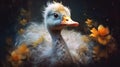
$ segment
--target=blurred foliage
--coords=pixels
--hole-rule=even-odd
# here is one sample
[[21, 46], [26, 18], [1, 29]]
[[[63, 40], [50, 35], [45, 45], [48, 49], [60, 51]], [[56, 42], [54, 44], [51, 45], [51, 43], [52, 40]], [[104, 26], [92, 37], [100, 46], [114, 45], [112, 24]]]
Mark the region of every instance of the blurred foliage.
[[91, 32], [89, 34], [91, 35], [89, 35], [92, 41], [93, 40], [95, 42], [93, 48], [93, 59], [96, 61], [98, 61], [102, 59], [106, 59], [110, 57], [108, 56], [114, 54], [114, 53], [117, 49], [116, 43], [115, 40], [110, 33], [110, 31], [108, 27], [104, 27], [103, 25], [97, 23], [90, 19], [87, 19], [85, 22], [88, 28], [87, 29]]
[[8, 60], [12, 65], [14, 67], [18, 67], [23, 61], [24, 60], [28, 59], [26, 60], [28, 60], [29, 54], [29, 49], [26, 44], [25, 45], [24, 43], [19, 46], [19, 47], [12, 51], [8, 59]]

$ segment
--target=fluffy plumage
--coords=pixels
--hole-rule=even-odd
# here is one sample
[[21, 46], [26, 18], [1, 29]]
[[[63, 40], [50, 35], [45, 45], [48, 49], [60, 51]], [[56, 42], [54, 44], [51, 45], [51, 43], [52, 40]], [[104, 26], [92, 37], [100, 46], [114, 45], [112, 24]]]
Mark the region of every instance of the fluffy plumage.
[[[49, 67], [47, 66], [53, 67], [54, 65], [54, 67], [59, 65], [59, 66], [63, 65], [64, 66], [72, 64], [73, 65], [74, 63], [75, 67], [77, 65], [78, 67], [80, 63], [81, 63], [85, 64], [90, 62], [92, 58], [92, 57], [91, 53], [92, 55], [91, 49], [89, 45], [93, 43], [91, 42], [85, 42], [82, 37], [84, 35], [82, 35], [78, 32], [76, 32], [73, 30], [62, 29], [64, 28], [62, 25], [62, 28], [58, 28], [58, 26], [57, 27], [55, 26], [61, 24], [58, 22], [61, 22], [63, 18], [61, 17], [65, 16], [63, 15], [70, 16], [70, 12], [68, 8], [59, 3], [49, 3], [45, 9], [43, 16], [44, 14], [44, 22], [45, 24], [39, 24], [34, 22], [30, 22], [32, 23], [26, 28], [25, 33], [19, 36], [18, 36], [16, 44], [26, 43], [26, 45], [31, 46], [29, 45], [33, 45], [35, 41], [36, 41], [41, 37], [45, 38], [44, 39], [43, 41], [39, 43], [40, 44], [33, 48], [30, 47], [30, 61], [33, 66], [41, 66], [46, 67], [44, 66]], [[52, 31], [54, 27], [55, 29], [53, 30], [60, 30], [58, 29], [62, 30], [61, 33], [62, 36], [67, 45], [68, 49], [72, 59], [72, 61], [65, 62], [61, 63], [61, 61], [57, 59], [55, 58], [57, 58], [62, 54], [60, 54], [56, 56], [54, 52], [53, 51], [53, 47], [52, 45], [54, 44], [52, 40], [52, 38], [50, 34], [51, 34], [51, 29]], [[59, 19], [54, 19], [52, 15], [54, 15], [51, 13], [55, 13], [54, 12], [58, 14], [60, 17], [57, 18]], [[59, 47], [58, 49], [60, 49]], [[46, 25], [46, 28], [45, 26]], [[64, 56], [63, 57], [64, 59]]]

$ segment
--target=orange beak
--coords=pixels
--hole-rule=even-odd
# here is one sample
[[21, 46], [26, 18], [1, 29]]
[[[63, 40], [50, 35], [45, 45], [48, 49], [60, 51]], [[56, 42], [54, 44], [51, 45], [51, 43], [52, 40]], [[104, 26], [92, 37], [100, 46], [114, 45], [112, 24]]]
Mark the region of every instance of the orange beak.
[[63, 18], [61, 24], [61, 25], [66, 26], [70, 26], [75, 27], [79, 26], [79, 23], [74, 21], [68, 16], [63, 16]]

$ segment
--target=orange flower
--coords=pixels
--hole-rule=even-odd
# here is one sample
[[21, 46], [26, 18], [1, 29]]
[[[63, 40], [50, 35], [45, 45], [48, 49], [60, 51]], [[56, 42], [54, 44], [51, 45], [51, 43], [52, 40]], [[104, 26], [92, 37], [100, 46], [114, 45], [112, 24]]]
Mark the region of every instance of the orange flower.
[[94, 28], [93, 27], [91, 31], [90, 29], [91, 33], [90, 36], [94, 37], [99, 43], [103, 45], [107, 45], [107, 44], [110, 40], [111, 39], [111, 35], [107, 35], [109, 34], [109, 29], [104, 27], [103, 25], [99, 25], [98, 28], [98, 30], [97, 30]]
[[90, 19], [86, 19], [88, 20], [84, 22], [88, 25], [88, 27], [92, 27], [92, 20]]
[[26, 45], [27, 44], [22, 44], [22, 45], [18, 47], [17, 52], [18, 50], [18, 53], [22, 54], [26, 54], [29, 50]]
[[109, 29], [104, 27], [103, 25], [99, 25], [98, 28], [98, 30], [94, 29], [96, 28], [92, 28], [92, 30], [89, 30], [93, 33], [89, 36], [96, 37], [100, 35], [101, 36], [105, 36], [109, 34]]
[[111, 37], [109, 34], [108, 36], [104, 37], [98, 37], [98, 41], [100, 44], [105, 45], [110, 41]]
[[100, 36], [105, 36], [109, 34], [109, 29], [104, 27], [103, 25], [99, 25], [98, 27], [98, 31]]
[[18, 63], [22, 61], [20, 60], [27, 58], [27, 53], [28, 55], [29, 50], [25, 44], [23, 44], [20, 46], [15, 50], [11, 53], [11, 57], [10, 58], [12, 62], [17, 62]]
[[18, 53], [15, 52], [17, 51], [14, 51], [11, 53], [11, 57], [12, 61], [16, 62], [20, 61], [21, 57]]
[[95, 28], [92, 28], [92, 30], [89, 30], [93, 33], [91, 34], [89, 35], [93, 37], [98, 37], [99, 33], [98, 32]]

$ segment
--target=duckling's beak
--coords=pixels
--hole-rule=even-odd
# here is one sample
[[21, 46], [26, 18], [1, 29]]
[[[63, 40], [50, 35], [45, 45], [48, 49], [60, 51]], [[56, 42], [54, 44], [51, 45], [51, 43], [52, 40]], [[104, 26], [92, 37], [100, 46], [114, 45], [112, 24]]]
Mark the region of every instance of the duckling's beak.
[[74, 21], [68, 16], [63, 16], [62, 20], [61, 25], [66, 26], [70, 26], [74, 27], [79, 26], [79, 23]]

